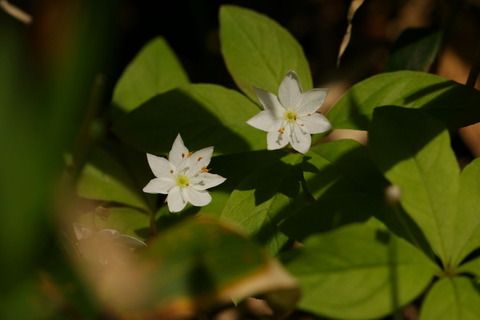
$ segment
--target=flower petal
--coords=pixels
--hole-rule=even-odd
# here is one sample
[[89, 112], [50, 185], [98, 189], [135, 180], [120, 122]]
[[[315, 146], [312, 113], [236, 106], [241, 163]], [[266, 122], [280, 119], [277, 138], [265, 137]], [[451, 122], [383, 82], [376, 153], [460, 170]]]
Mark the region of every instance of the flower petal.
[[161, 193], [161, 194], [165, 194], [169, 193], [170, 189], [176, 185], [175, 181], [171, 178], [155, 178], [151, 180], [150, 180], [148, 184], [143, 188], [143, 192], [154, 194]]
[[295, 71], [289, 71], [283, 80], [280, 85], [278, 94], [280, 102], [284, 108], [288, 110], [291, 109], [291, 110], [295, 109], [297, 105], [301, 102], [302, 96], [302, 90], [300, 82], [298, 77]]
[[283, 120], [281, 116], [279, 117], [273, 112], [268, 110], [264, 110], [248, 120], [247, 123], [253, 127], [267, 132], [277, 130], [279, 129]]
[[300, 129], [300, 126], [295, 124], [296, 125], [292, 125], [292, 129], [290, 137], [290, 143], [293, 148], [294, 149], [299, 152], [304, 154], [307, 153], [310, 148], [311, 144], [311, 135], [308, 133]]
[[188, 150], [185, 146], [180, 134], [178, 134], [172, 146], [172, 148], [170, 152], [169, 151], [168, 160], [177, 168], [186, 155], [190, 154]]
[[283, 134], [277, 131], [268, 132], [267, 135], [267, 149], [270, 150], [274, 150], [279, 149], [284, 147], [288, 144], [289, 140], [289, 135], [288, 137], [290, 130], [288, 126], [286, 126]]
[[313, 89], [306, 92], [302, 94], [302, 99], [301, 103], [297, 107], [296, 112], [301, 115], [306, 114], [312, 114], [316, 112], [322, 105], [326, 98], [328, 93], [328, 89]]
[[150, 154], [147, 153], [147, 159], [150, 167], [154, 175], [158, 178], [164, 178], [171, 177], [170, 169], [171, 170], [176, 168], [167, 160], [167, 159]]
[[187, 202], [183, 197], [179, 187], [175, 185], [170, 191], [166, 199], [168, 206], [170, 212], [178, 212], [180, 211], [186, 206]]
[[146, 246], [146, 243], [134, 237], [122, 234], [116, 241], [119, 244], [129, 248], [134, 248]]
[[254, 87], [254, 90], [258, 98], [265, 110], [272, 111], [278, 111], [282, 112], [284, 109], [280, 103], [278, 97], [271, 93], [265, 90], [257, 88]]
[[95, 230], [86, 226], [77, 223], [73, 223], [74, 232], [76, 237], [78, 241], [85, 239], [95, 234]]
[[190, 177], [194, 175], [200, 171], [204, 166], [205, 168], [209, 165], [213, 153], [214, 147], [208, 147], [203, 149], [202, 149], [194, 153], [189, 157], [190, 161], [186, 174], [189, 178]]
[[203, 173], [193, 178], [190, 181], [190, 183], [191, 187], [197, 190], [205, 190], [209, 188], [211, 188], [218, 185], [222, 183], [227, 179], [217, 174]]
[[204, 206], [210, 203], [212, 199], [211, 195], [206, 191], [201, 191], [188, 187], [182, 189], [183, 194], [186, 200], [190, 203], [195, 206]]
[[314, 113], [309, 116], [302, 116], [298, 119], [298, 123], [304, 124], [303, 125], [303, 129], [307, 132], [311, 134], [322, 133], [331, 129], [332, 127], [331, 123], [329, 121], [324, 115], [318, 113]]

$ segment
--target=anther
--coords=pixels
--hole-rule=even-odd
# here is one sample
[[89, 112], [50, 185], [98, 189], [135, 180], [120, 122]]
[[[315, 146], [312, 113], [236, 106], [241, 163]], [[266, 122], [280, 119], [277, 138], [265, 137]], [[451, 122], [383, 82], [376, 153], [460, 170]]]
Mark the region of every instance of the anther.
[[307, 116], [311, 116], [313, 114], [310, 113], [308, 114], [307, 115]]
[[203, 157], [199, 157], [197, 161], [199, 161], [203, 159]]
[[186, 183], [187, 188], [190, 184], [188, 183]]
[[183, 153], [181, 155], [183, 159], [185, 157], [185, 153]]
[[188, 152], [190, 153], [186, 156], [189, 157], [194, 153], [192, 152]]
[[201, 168], [201, 171], [208, 172], [211, 170], [205, 167], [207, 166], [205, 166]]
[[170, 173], [174, 173], [174, 170], [170, 170]]

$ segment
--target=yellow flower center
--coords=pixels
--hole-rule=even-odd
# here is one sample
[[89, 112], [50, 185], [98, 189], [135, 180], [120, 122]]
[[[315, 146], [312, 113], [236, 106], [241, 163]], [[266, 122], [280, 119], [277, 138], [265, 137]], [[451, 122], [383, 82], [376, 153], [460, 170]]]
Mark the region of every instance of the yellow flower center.
[[176, 180], [177, 186], [181, 187], [181, 188], [189, 186], [189, 179], [188, 177], [183, 175], [179, 175]]
[[290, 110], [286, 111], [285, 111], [284, 115], [284, 119], [289, 122], [295, 122], [297, 120], [297, 116], [295, 112]]

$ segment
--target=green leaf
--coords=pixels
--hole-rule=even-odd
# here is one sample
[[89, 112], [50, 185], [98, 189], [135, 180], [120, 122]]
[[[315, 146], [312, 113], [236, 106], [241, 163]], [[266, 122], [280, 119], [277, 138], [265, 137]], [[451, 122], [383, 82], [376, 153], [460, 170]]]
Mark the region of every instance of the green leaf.
[[287, 234], [300, 240], [307, 236], [317, 232], [330, 230], [341, 225], [366, 220], [376, 212], [387, 209], [384, 199], [384, 190], [388, 183], [378, 170], [369, 155], [367, 148], [353, 140], [338, 140], [312, 148], [306, 155], [304, 162], [304, 176], [308, 190], [318, 201], [296, 212], [282, 222], [281, 228]]
[[292, 154], [283, 158], [283, 162], [279, 161], [271, 164], [267, 167], [262, 167], [248, 175], [237, 187], [232, 193], [221, 215], [221, 220], [235, 223], [243, 231], [247, 234], [253, 237], [267, 249], [270, 253], [274, 254], [278, 253], [287, 242], [288, 238], [280, 232], [278, 225], [281, 220], [292, 211], [291, 205], [300, 190], [300, 181], [301, 179], [299, 170], [296, 166], [302, 159], [302, 155]]
[[88, 227], [95, 229], [114, 229], [123, 234], [146, 240], [150, 235], [149, 231], [150, 225], [150, 217], [142, 211], [127, 207], [98, 207], [93, 211], [82, 215], [78, 217], [77, 222]]
[[388, 60], [386, 66], [386, 71], [409, 70], [426, 71], [433, 62], [438, 52], [443, 36], [442, 32], [435, 28], [409, 28], [404, 31], [397, 40], [394, 45], [393, 51]]
[[406, 242], [392, 235], [387, 231], [362, 224], [357, 224], [343, 227], [327, 233], [315, 235], [307, 239], [302, 247], [293, 252], [285, 258], [287, 268], [297, 279], [300, 284], [303, 294], [297, 307], [324, 316], [345, 319], [370, 319], [385, 316], [417, 297], [426, 287], [434, 275], [436, 268], [423, 254]]
[[464, 258], [474, 250], [480, 248], [480, 216], [477, 211], [480, 207], [480, 159], [477, 158], [471, 163], [463, 169], [460, 179], [460, 190], [458, 194], [458, 218], [452, 221], [455, 235], [452, 251], [456, 254], [454, 261], [455, 265], [462, 261]]
[[117, 202], [142, 209], [147, 212], [151, 211], [140, 188], [137, 187], [126, 169], [112, 154], [100, 148], [96, 148], [92, 152], [87, 163], [84, 167], [77, 183], [77, 191], [78, 195], [86, 198], [111, 202]]
[[370, 123], [374, 109], [380, 106], [391, 105], [396, 105], [408, 108], [422, 109], [442, 121], [450, 128], [457, 128], [475, 123], [480, 121], [480, 108], [477, 107], [480, 100], [480, 92], [474, 89], [443, 78], [435, 75], [412, 71], [400, 71], [377, 75], [367, 79], [353, 86], [334, 106], [327, 116], [335, 129], [350, 129], [367, 130]]
[[454, 154], [450, 146], [450, 141], [448, 132], [440, 122], [422, 111], [395, 107], [383, 107], [375, 110], [371, 127], [369, 133], [369, 138], [372, 156], [380, 169], [391, 182], [401, 188], [401, 205], [422, 230], [432, 247], [440, 257], [447, 269], [452, 266], [452, 258], [453, 252], [451, 246], [457, 236], [451, 224], [458, 218], [456, 204], [459, 181], [459, 168]]
[[457, 269], [457, 273], [466, 273], [474, 275], [477, 279], [480, 279], [480, 257], [476, 257], [476, 258], [467, 262], [463, 264]]
[[448, 278], [443, 278], [436, 282], [427, 295], [422, 306], [419, 319], [422, 320], [477, 320], [480, 314], [480, 296], [479, 289], [474, 285], [470, 279], [463, 277], [456, 277]]
[[113, 95], [113, 103], [125, 112], [129, 112], [156, 95], [167, 91], [189, 82], [188, 78], [180, 63], [164, 38], [157, 37], [146, 44], [127, 67], [117, 83]]
[[245, 239], [233, 230], [208, 219], [188, 219], [160, 233], [139, 255], [129, 266], [112, 266], [103, 274], [104, 278], [98, 276], [95, 285], [101, 290], [100, 295], [111, 310], [121, 318], [170, 318], [180, 315], [184, 316], [220, 303], [228, 303], [235, 299], [243, 299], [251, 295], [266, 293], [269, 300], [269, 292], [281, 295], [280, 300], [273, 300], [275, 307], [284, 312], [292, 309], [299, 295], [295, 282], [277, 262], [271, 259], [254, 243]]
[[113, 130], [123, 141], [138, 149], [146, 152], [158, 154], [170, 151], [173, 141], [179, 132], [189, 150], [197, 150], [210, 146], [215, 146], [215, 154], [238, 153], [253, 150], [266, 149], [266, 137], [265, 133], [248, 125], [246, 121], [258, 113], [258, 107], [243, 95], [237, 92], [217, 85], [203, 84], [191, 84], [165, 93], [157, 96], [117, 121], [114, 125]]
[[252, 87], [260, 88], [276, 94], [279, 86], [288, 71], [293, 70], [299, 75], [304, 91], [312, 88], [312, 81], [309, 66], [301, 47], [291, 34], [276, 22], [265, 16], [251, 10], [229, 5], [223, 5], [220, 10], [220, 36], [222, 52], [227, 67], [238, 87], [254, 101], [258, 101]]

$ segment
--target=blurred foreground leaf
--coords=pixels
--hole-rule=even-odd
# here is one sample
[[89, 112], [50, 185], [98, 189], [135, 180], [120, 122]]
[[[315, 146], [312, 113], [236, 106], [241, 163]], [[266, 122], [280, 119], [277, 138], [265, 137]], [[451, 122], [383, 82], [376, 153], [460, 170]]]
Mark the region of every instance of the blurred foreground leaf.
[[153, 317], [168, 319], [192, 314], [193, 312], [223, 303], [231, 303], [232, 299], [239, 300], [252, 295], [263, 294], [279, 314], [287, 312], [293, 308], [299, 295], [295, 282], [278, 263], [270, 258], [258, 247], [229, 228], [207, 219], [198, 219], [185, 221], [163, 231], [140, 253], [138, 258], [125, 265], [111, 266], [100, 278], [96, 277], [95, 283], [103, 300], [112, 311], [121, 317], [126, 318], [138, 317], [142, 318]]

